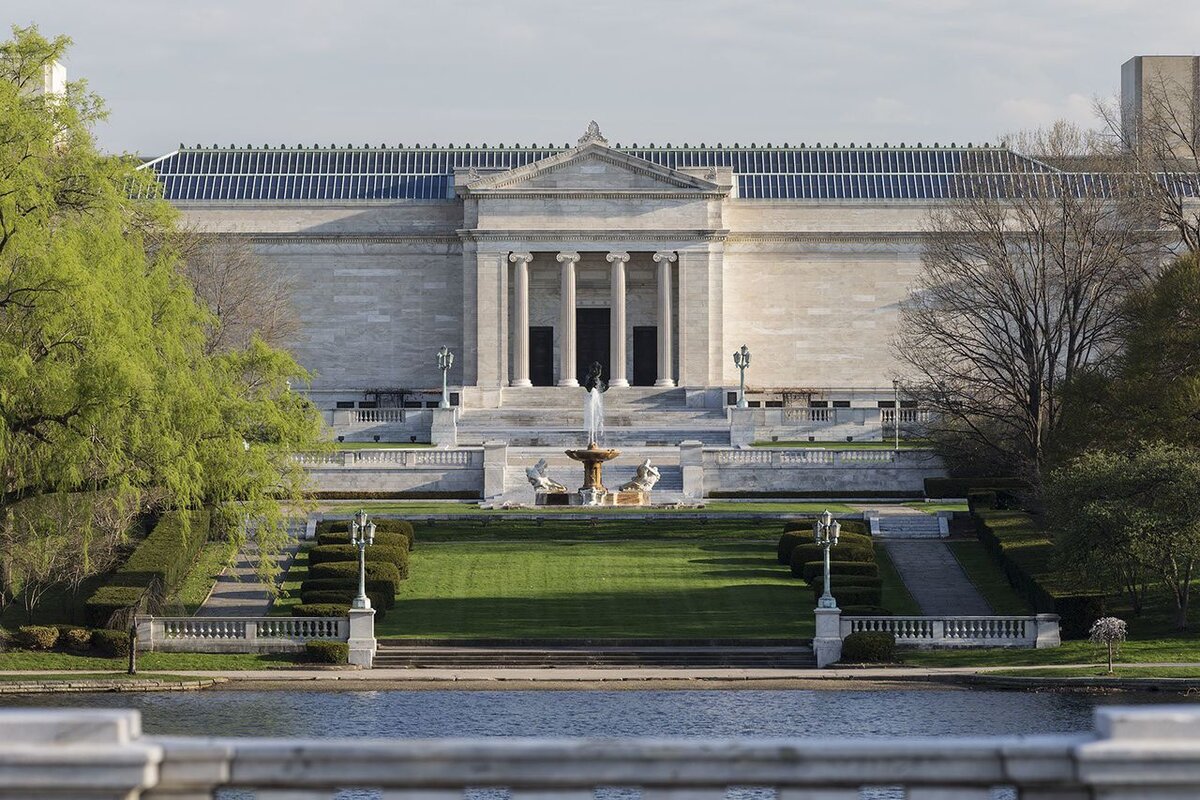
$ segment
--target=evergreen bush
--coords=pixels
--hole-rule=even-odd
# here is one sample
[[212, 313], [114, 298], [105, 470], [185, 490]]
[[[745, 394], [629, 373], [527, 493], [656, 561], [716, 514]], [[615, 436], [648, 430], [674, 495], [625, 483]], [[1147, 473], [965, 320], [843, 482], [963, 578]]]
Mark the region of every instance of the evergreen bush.
[[[352, 545], [318, 545], [309, 551], [308, 558], [310, 566], [331, 562], [353, 561], [357, 563], [358, 557], [358, 548]], [[402, 548], [379, 546], [366, 547], [365, 558], [368, 563], [373, 562], [391, 563], [395, 565], [400, 574], [401, 578], [407, 577], [409, 556], [408, 551]]]
[[797, 546], [811, 541], [811, 534], [806, 536], [798, 532], [784, 532], [780, 538], [777, 547], [777, 559], [779, 564], [786, 566], [790, 564], [792, 552]]
[[91, 648], [91, 631], [85, 628], [73, 627], [68, 627], [64, 630], [60, 629], [58, 645], [72, 652], [85, 652]]
[[127, 631], [107, 629], [96, 629], [91, 632], [91, 646], [104, 657], [128, 657], [130, 650], [130, 637]]
[[893, 663], [895, 659], [895, 635], [885, 632], [858, 632], [848, 635], [843, 641], [841, 663]]
[[319, 604], [298, 604], [291, 607], [291, 616], [296, 617], [346, 617], [351, 604], [347, 603]]
[[[358, 580], [358, 562], [354, 561], [338, 561], [326, 562], [314, 565], [310, 563], [308, 574], [309, 579], [326, 579], [333, 578]], [[375, 580], [388, 581], [398, 586], [404, 578], [397, 567], [392, 563], [367, 561], [365, 567], [365, 573], [368, 581]]]
[[[403, 533], [391, 532], [382, 532], [377, 530], [373, 542], [368, 548], [377, 546], [401, 548], [407, 550], [411, 550], [411, 539]], [[332, 532], [317, 534], [317, 541], [319, 545], [351, 545], [350, 534], [341, 532]]]
[[[409, 550], [415, 542], [415, 532], [411, 523], [406, 520], [372, 518], [376, 526], [376, 542], [380, 534], [399, 534], [404, 536], [409, 540]], [[322, 535], [339, 534], [346, 534], [345, 542], [336, 541], [328, 542], [332, 544], [348, 543], [350, 520], [331, 520], [318, 523], [316, 530], [319, 543], [323, 544], [327, 543], [320, 540]]]
[[[842, 587], [872, 587], [881, 588], [882, 582], [880, 578], [866, 575], [851, 575], [831, 573], [831, 584], [834, 594]], [[823, 575], [818, 574], [807, 582], [819, 596], [823, 592], [824, 584]]]
[[[351, 588], [316, 590], [302, 593], [302, 604], [307, 605], [338, 604], [345, 603], [349, 608], [358, 593], [357, 588]], [[394, 595], [375, 592], [368, 590], [367, 595], [372, 607], [379, 611], [390, 609], [394, 604]]]
[[[302, 596], [310, 592], [331, 590], [338, 591], [348, 589], [357, 592], [358, 583], [357, 576], [353, 578], [312, 578], [301, 582], [300, 591]], [[399, 585], [389, 580], [366, 579], [366, 589], [369, 595], [377, 595], [394, 597]]]
[[[840, 606], [881, 606], [882, 595], [880, 586], [838, 586], [834, 585], [832, 593]], [[812, 587], [814, 591], [814, 600], [819, 598], [824, 592], [816, 587]]]
[[57, 627], [50, 626], [22, 626], [17, 629], [14, 641], [18, 647], [30, 650], [52, 650], [59, 640], [60, 633]]
[[[804, 578], [804, 565], [815, 560], [823, 563], [824, 555], [823, 547], [813, 544], [798, 545], [793, 549], [790, 566], [793, 577]], [[875, 563], [874, 548], [855, 545], [843, 547], [839, 545], [831, 550], [831, 561], [835, 559], [840, 562]]]
[[334, 664], [344, 664], [348, 663], [349, 648], [348, 644], [344, 642], [320, 640], [306, 642], [305, 647], [306, 660], [313, 663]]
[[[849, 576], [859, 575], [878, 578], [878, 565], [874, 562], [846, 561], [831, 561], [831, 575], [836, 577], [840, 575]], [[819, 579], [823, 576], [824, 566], [823, 560], [806, 562], [803, 566], [802, 577], [811, 584], [814, 579]]]

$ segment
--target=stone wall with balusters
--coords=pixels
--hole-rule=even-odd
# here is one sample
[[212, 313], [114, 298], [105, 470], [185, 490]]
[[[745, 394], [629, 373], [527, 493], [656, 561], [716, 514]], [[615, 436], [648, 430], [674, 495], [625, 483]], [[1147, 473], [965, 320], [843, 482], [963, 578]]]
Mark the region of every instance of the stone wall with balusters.
[[138, 647], [144, 651], [224, 653], [266, 653], [303, 651], [306, 642], [316, 640], [349, 641], [349, 625], [346, 617], [319, 618], [315, 617], [163, 617], [139, 616], [136, 620]]

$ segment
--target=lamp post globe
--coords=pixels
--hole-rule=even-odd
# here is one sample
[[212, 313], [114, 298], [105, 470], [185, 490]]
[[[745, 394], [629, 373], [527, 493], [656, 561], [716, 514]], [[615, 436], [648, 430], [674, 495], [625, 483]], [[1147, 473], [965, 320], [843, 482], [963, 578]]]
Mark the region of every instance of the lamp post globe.
[[447, 346], [442, 346], [437, 355], [437, 360], [438, 366], [442, 373], [442, 396], [438, 406], [441, 408], [451, 408], [448, 396], [448, 371], [453, 366], [454, 356]]
[[825, 510], [823, 514], [814, 522], [814, 541], [823, 548], [823, 562], [824, 588], [822, 596], [818, 599], [818, 608], [837, 608], [836, 600], [831, 593], [830, 580], [830, 548], [837, 545], [840, 532], [840, 524], [829, 511]]
[[351, 543], [358, 547], [359, 559], [359, 586], [357, 596], [352, 600], [351, 607], [355, 609], [371, 609], [371, 604], [365, 590], [365, 548], [374, 542], [375, 524], [369, 521], [365, 510], [359, 510], [351, 522]]
[[750, 364], [751, 358], [751, 354], [746, 345], [744, 344], [733, 355], [733, 360], [740, 373], [738, 398], [736, 408], [748, 408], [745, 392], [745, 371]]

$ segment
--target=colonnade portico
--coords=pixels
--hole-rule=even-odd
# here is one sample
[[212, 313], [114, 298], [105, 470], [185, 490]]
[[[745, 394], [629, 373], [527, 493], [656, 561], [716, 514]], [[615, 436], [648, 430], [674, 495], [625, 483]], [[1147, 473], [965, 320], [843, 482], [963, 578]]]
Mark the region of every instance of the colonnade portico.
[[[559, 268], [558, 351], [556, 385], [562, 387], [579, 387], [576, 375], [577, 347], [577, 269], [582, 255], [577, 251], [559, 251], [554, 256]], [[530, 371], [530, 270], [535, 259], [533, 252], [512, 251], [507, 254], [507, 261], [513, 264], [512, 295], [512, 375], [508, 385], [515, 388], [533, 386]], [[610, 251], [604, 256], [610, 266], [609, 289], [609, 386], [619, 388], [628, 387], [627, 308], [626, 277], [631, 256], [628, 251]], [[676, 251], [649, 251], [657, 268], [656, 326], [657, 330], [657, 376], [653, 386], [672, 387], [676, 385], [673, 373], [674, 358], [672, 329], [674, 322], [671, 269], [677, 258]]]

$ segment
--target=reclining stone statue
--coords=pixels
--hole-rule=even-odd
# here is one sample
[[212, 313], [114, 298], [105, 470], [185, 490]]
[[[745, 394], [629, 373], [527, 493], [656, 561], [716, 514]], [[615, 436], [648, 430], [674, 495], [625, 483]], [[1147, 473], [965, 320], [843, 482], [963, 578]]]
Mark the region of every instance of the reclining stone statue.
[[637, 469], [636, 476], [631, 480], [620, 487], [620, 491], [636, 491], [649, 492], [659, 480], [661, 476], [659, 470], [651, 465], [651, 461], [648, 457]]
[[547, 474], [547, 461], [543, 458], [534, 465], [526, 470], [527, 479], [536, 491], [550, 493], [564, 493], [568, 491], [566, 487], [551, 478]]

